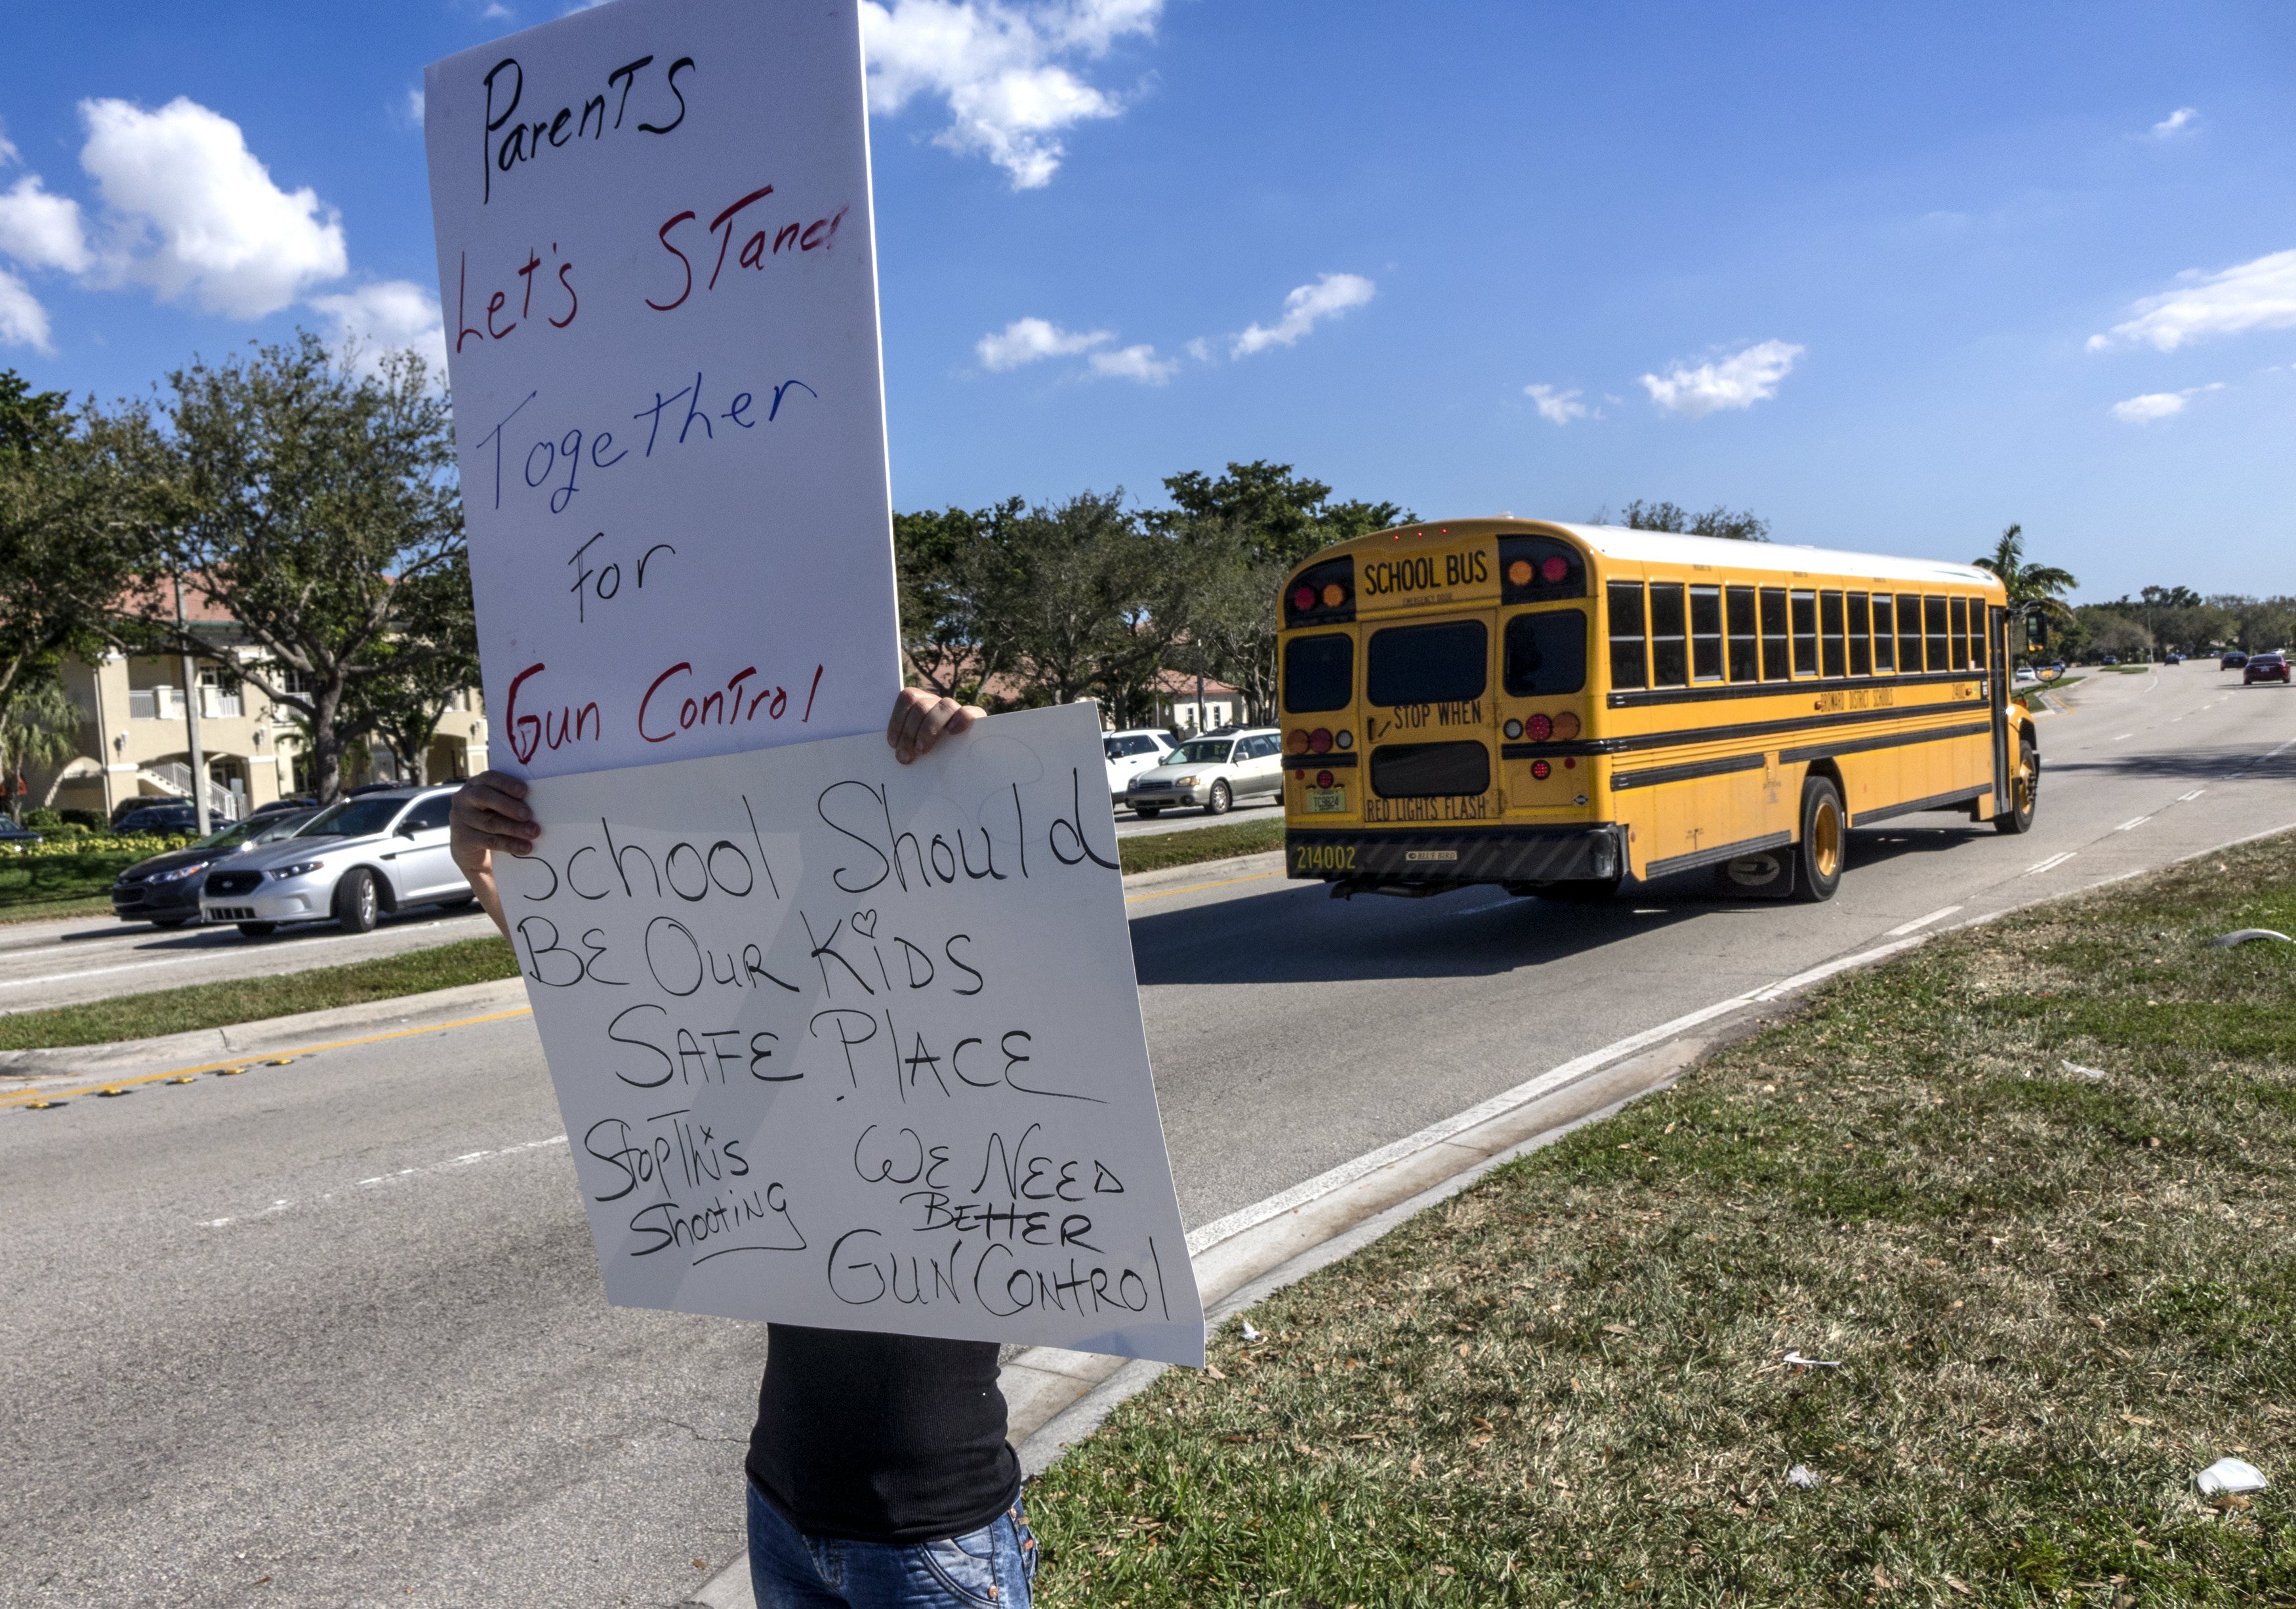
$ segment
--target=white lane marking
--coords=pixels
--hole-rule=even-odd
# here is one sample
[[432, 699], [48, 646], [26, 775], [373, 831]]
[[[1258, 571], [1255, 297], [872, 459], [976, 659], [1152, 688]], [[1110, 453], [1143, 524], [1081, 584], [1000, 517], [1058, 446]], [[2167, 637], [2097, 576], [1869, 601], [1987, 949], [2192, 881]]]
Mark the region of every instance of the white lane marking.
[[2202, 796], [2207, 791], [2204, 787], [2195, 789], [2179, 797], [2175, 802], [2188, 802]]
[[2119, 735], [2112, 740], [2115, 742], [2125, 741], [2133, 736], [2133, 733], [2126, 733]]
[[1955, 904], [1916, 918], [1887, 931], [1885, 938], [1901, 938], [1964, 909], [1964, 905]]
[[2116, 833], [2123, 833], [2128, 832], [2148, 822], [2152, 818], [2151, 815], [2144, 815], [2118, 825], [2112, 831]]
[[[563, 1134], [504, 1147], [472, 1152], [438, 1163], [401, 1169], [393, 1173], [359, 1179], [356, 1187], [365, 1188], [383, 1185], [411, 1177], [441, 1172], [465, 1166], [489, 1157], [507, 1157], [568, 1142]], [[250, 1221], [288, 1211], [299, 1204], [291, 1198], [279, 1198], [260, 1211], [239, 1215], [228, 1215], [211, 1220], [200, 1220], [197, 1227], [217, 1228], [237, 1222]], [[319, 1203], [334, 1199], [340, 1192], [326, 1192], [315, 1198]]]
[[2024, 875], [2031, 875], [2045, 873], [2074, 858], [2077, 851], [2065, 851], [2047, 858], [2028, 868]]

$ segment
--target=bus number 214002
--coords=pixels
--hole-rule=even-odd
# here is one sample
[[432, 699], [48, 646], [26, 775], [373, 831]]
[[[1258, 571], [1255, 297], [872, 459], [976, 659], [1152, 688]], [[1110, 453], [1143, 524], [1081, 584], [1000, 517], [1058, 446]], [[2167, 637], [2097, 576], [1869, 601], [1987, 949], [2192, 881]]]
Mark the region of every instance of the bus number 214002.
[[1320, 844], [1296, 846], [1294, 872], [1353, 872], [1356, 868], [1356, 846]]

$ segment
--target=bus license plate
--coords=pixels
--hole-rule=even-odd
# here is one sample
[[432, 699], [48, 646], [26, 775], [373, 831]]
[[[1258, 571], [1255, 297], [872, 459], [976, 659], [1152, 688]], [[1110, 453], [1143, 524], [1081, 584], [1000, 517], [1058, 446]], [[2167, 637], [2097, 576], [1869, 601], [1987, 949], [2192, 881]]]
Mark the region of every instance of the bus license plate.
[[1309, 789], [1305, 793], [1305, 809], [1309, 813], [1343, 813], [1345, 809], [1345, 795], [1343, 790], [1336, 789], [1325, 790]]

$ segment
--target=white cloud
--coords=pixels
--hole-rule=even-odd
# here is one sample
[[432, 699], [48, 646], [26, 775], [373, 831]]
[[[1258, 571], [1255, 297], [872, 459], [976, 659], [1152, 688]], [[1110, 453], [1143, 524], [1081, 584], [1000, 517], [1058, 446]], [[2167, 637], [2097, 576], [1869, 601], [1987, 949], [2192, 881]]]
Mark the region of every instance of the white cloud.
[[418, 129], [423, 125], [426, 111], [425, 89], [419, 85], [406, 90], [404, 114], [407, 122]]
[[2169, 139], [2188, 129], [2197, 119], [2197, 110], [2189, 106], [2178, 108], [2168, 117], [2150, 127], [2150, 136], [2155, 139]]
[[338, 348], [357, 347], [364, 367], [372, 370], [381, 355], [398, 349], [411, 349], [424, 359], [441, 385], [447, 374], [447, 353], [439, 304], [429, 291], [411, 282], [398, 280], [370, 283], [350, 291], [310, 298], [308, 306], [333, 321]]
[[113, 98], [82, 102], [80, 110], [89, 133], [80, 160], [102, 193], [115, 229], [116, 270], [122, 277], [148, 284], [162, 300], [193, 300], [202, 309], [243, 318], [258, 318], [292, 303], [309, 287], [343, 275], [348, 265], [340, 217], [308, 188], [283, 192], [249, 150], [236, 123], [180, 96], [154, 112]]
[[1161, 385], [1168, 382], [1180, 366], [1177, 359], [1157, 357], [1152, 346], [1143, 342], [1111, 352], [1094, 352], [1087, 360], [1090, 372], [1098, 376], [1129, 379], [1151, 385]]
[[13, 143], [7, 138], [4, 133], [0, 133], [0, 167], [9, 166], [20, 160], [20, 152]]
[[1000, 372], [1053, 357], [1075, 355], [1112, 340], [1111, 332], [1070, 332], [1039, 317], [1024, 317], [1010, 323], [1004, 331], [981, 337], [975, 349], [984, 368]]
[[1587, 417], [1589, 410], [1579, 399], [1584, 393], [1577, 389], [1559, 392], [1550, 384], [1534, 383], [1525, 387], [1525, 394], [1532, 398], [1540, 416], [1554, 424], [1564, 425], [1574, 420]]
[[1184, 343], [1183, 349], [1189, 357], [1200, 362], [1210, 362], [1215, 360], [1210, 341], [1202, 337], [1194, 337]]
[[2226, 388], [2221, 382], [2177, 391], [2144, 394], [2114, 404], [2111, 411], [2115, 417], [2126, 423], [2143, 424], [2174, 416], [2184, 412], [2191, 398]]
[[26, 267], [59, 269], [74, 274], [85, 271], [94, 261], [84, 232], [79, 207], [72, 199], [45, 193], [39, 175], [25, 174], [8, 191], [0, 193], [0, 251]]
[[1311, 331], [1317, 322], [1368, 302], [1376, 290], [1373, 281], [1355, 274], [1326, 273], [1312, 284], [1299, 286], [1285, 295], [1283, 317], [1273, 327], [1253, 324], [1235, 339], [1230, 356], [1239, 358], [1274, 345], [1292, 346]]
[[0, 344], [29, 346], [44, 353], [52, 352], [49, 321], [45, 310], [23, 282], [4, 269], [0, 269]]
[[1085, 81], [1069, 64], [1070, 58], [1100, 59], [1125, 36], [1154, 34], [1163, 0], [1056, 0], [1028, 6], [982, 0], [862, 0], [869, 96], [873, 110], [892, 116], [919, 94], [939, 95], [947, 105], [952, 120], [934, 142], [958, 154], [984, 154], [1007, 172], [1016, 191], [1047, 185], [1066, 154], [1059, 133], [1080, 122], [1115, 117], [1124, 110], [1120, 99]]
[[1722, 409], [1744, 409], [1775, 395], [1778, 386], [1807, 349], [1802, 346], [1774, 340], [1751, 345], [1724, 359], [1706, 362], [1694, 369], [1677, 363], [1665, 376], [1648, 373], [1640, 378], [1653, 402], [1663, 410], [1694, 417]]
[[2178, 288], [2132, 304], [2136, 317], [2087, 341], [2091, 351], [2105, 349], [2116, 341], [2147, 344], [2164, 353], [2199, 338], [2296, 325], [2296, 250], [2267, 255], [2212, 275], [2189, 269], [2178, 276]]

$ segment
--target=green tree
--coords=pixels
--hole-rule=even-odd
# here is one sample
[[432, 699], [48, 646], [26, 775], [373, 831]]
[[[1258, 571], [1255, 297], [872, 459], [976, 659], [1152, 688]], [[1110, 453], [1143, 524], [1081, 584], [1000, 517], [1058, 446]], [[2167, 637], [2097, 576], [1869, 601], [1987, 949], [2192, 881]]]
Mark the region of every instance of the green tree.
[[896, 513], [894, 524], [903, 651], [909, 673], [918, 683], [964, 702], [978, 702], [984, 684], [1011, 667], [1011, 644], [982, 609], [985, 585], [995, 579], [998, 532], [1026, 512], [1024, 501], [1016, 497], [988, 509], [969, 511], [951, 506], [942, 511]]
[[1105, 495], [1085, 492], [1057, 505], [1000, 510], [983, 535], [972, 591], [985, 641], [1002, 644], [1033, 702], [1066, 702], [1093, 693], [1125, 706], [1128, 694], [1162, 660], [1170, 641], [1171, 610], [1156, 608], [1171, 574], [1164, 548], [1125, 507], [1121, 488]]
[[1294, 474], [1292, 466], [1258, 460], [1248, 464], [1231, 462], [1217, 479], [1192, 470], [1165, 479], [1163, 485], [1173, 506], [1144, 516], [1150, 530], [1175, 538], [1192, 527], [1220, 533], [1221, 541], [1239, 547], [1252, 565], [1271, 562], [1287, 567], [1332, 543], [1413, 520], [1412, 513], [1392, 502], [1332, 502], [1330, 485]]
[[61, 766], [78, 752], [79, 734], [86, 714], [70, 697], [62, 684], [52, 674], [18, 682], [0, 707], [0, 782], [7, 790], [9, 813], [20, 818], [23, 800], [14, 792], [15, 779], [32, 769]]
[[[387, 670], [407, 675], [446, 645], [417, 637], [393, 639], [410, 599], [463, 563], [463, 529], [454, 468], [447, 406], [419, 356], [394, 352], [365, 372], [302, 331], [295, 341], [213, 366], [199, 361], [171, 374], [168, 415], [186, 508], [165, 561], [187, 590], [221, 609], [262, 654], [231, 669], [300, 719], [308, 733], [307, 783], [323, 802], [340, 792], [346, 738], [345, 702], [356, 680]], [[171, 599], [157, 587], [129, 609], [121, 627], [154, 650], [217, 657], [213, 644], [175, 625]]]
[[1970, 561], [1973, 566], [1992, 571], [2003, 583], [2010, 607], [2030, 607], [2062, 620], [2071, 619], [2071, 609], [2062, 595], [2078, 587], [2079, 582], [2071, 573], [2059, 567], [2028, 562], [2021, 522], [2006, 526], [1992, 552]]
[[[1710, 510], [1694, 513], [1670, 501], [1647, 503], [1638, 498], [1628, 502], [1620, 512], [1615, 522], [1631, 529], [1754, 541], [1767, 541], [1770, 524], [1749, 510], [1733, 511], [1719, 504]], [[1606, 509], [1595, 515], [1595, 524], [1613, 523]]]
[[396, 594], [390, 632], [375, 649], [376, 669], [349, 682], [339, 721], [345, 733], [380, 737], [398, 760], [400, 772], [419, 784], [430, 784], [429, 748], [445, 712], [455, 695], [479, 684], [480, 669], [472, 598], [466, 554], [456, 553], [446, 564], [403, 584]]

